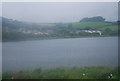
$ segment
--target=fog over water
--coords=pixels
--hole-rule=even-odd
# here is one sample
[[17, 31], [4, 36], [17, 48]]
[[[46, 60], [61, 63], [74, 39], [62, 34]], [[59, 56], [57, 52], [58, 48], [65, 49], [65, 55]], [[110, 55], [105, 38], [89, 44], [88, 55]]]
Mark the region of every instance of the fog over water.
[[[28, 69], [41, 67], [44, 68], [50, 68], [63, 66], [67, 67], [71, 67], [78, 66], [78, 67], [85, 66], [103, 66], [116, 67], [118, 64], [118, 38], [116, 37], [100, 37], [96, 38], [77, 38], [61, 39], [41, 40], [13, 42], [3, 42], [3, 46], [1, 46], [1, 51], [3, 51], [0, 57], [3, 59], [2, 62], [3, 71], [15, 70]], [[15, 19], [21, 21], [34, 22], [45, 23], [72, 22], [79, 22], [82, 18], [86, 17], [101, 16], [107, 20], [105, 21], [117, 21], [118, 15], [118, 3], [116, 2], [58, 2], [31, 2], [18, 2], [20, 3], [14, 2], [3, 2], [2, 5], [2, 14], [0, 14], [0, 16], [7, 17], [5, 18]]]
[[79, 38], [61, 39], [44, 40], [32, 41], [14, 42], [9, 42], [3, 43], [3, 61], [2, 59], [3, 67], [3, 71], [16, 70], [26, 69], [37, 68], [41, 67], [44, 68], [53, 68], [62, 66], [67, 67], [72, 67], [76, 66], [80, 67], [85, 66], [101, 66], [114, 67], [118, 65], [118, 38], [116, 37], [99, 37], [97, 38]]

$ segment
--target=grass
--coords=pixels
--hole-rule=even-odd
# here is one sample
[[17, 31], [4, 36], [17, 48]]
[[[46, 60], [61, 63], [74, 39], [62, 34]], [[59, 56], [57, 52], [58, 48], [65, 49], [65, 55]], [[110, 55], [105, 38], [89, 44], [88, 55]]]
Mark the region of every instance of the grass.
[[[118, 28], [118, 26], [116, 25], [112, 25], [112, 23], [104, 22], [74, 22], [70, 23], [65, 23], [64, 26], [66, 27], [70, 24], [72, 24], [72, 27], [75, 28], [81, 28], [82, 29], [86, 27], [90, 27], [94, 29], [97, 29], [100, 30], [98, 29], [103, 30], [106, 28], [110, 28], [112, 30], [117, 30]], [[55, 24], [54, 24], [41, 24], [41, 26], [45, 27], [43, 26], [48, 27], [46, 26], [51, 27], [55, 26]]]
[[[26, 71], [28, 70], [24, 71], [10, 72], [5, 72], [2, 74], [2, 78], [4, 79], [117, 79], [118, 77], [118, 68], [114, 68], [102, 67], [77, 67], [69, 68], [61, 67], [57, 67], [59, 68], [46, 69], [42, 69], [40, 68], [32, 70]], [[112, 73], [112, 77], [110, 78], [109, 77]]]
[[74, 28], [81, 28], [82, 29], [86, 27], [91, 27], [93, 29], [103, 30], [107, 28], [110, 28], [112, 30], [117, 30], [118, 28], [118, 26], [116, 25], [112, 25], [111, 23], [103, 22], [73, 22], [75, 23], [71, 23]]
[[109, 28], [112, 30], [118, 30], [118, 26], [116, 25], [112, 25], [114, 26], [108, 26], [99, 28], [102, 30], [106, 30], [104, 29]]
[[106, 26], [108, 26], [113, 25], [111, 23], [101, 22], [80, 22], [76, 23], [73, 23], [73, 27], [79, 28], [79, 27], [83, 28], [88, 27], [94, 28], [98, 28]]

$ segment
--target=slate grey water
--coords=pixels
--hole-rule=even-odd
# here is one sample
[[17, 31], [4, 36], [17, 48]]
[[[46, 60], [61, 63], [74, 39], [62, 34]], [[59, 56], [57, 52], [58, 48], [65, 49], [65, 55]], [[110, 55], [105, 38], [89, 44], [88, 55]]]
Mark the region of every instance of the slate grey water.
[[42, 40], [29, 41], [13, 42], [4, 42], [3, 45], [3, 53], [2, 58], [3, 63], [3, 71], [17, 70], [28, 69], [32, 69], [41, 67], [44, 68], [53, 68], [61, 66], [68, 67], [72, 67], [76, 66], [80, 67], [85, 66], [107, 66], [112, 67], [117, 66], [118, 62], [118, 38], [116, 37], [101, 37], [97, 38], [79, 38], [61, 39]]

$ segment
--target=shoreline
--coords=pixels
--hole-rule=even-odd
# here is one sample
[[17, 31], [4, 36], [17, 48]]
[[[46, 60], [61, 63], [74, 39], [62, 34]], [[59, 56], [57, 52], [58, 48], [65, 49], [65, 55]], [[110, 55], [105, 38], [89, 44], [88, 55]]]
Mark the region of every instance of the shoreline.
[[84, 37], [79, 37], [75, 36], [77, 37], [53, 37], [40, 39], [32, 39], [20, 40], [16, 40], [6, 41], [2, 41], [2, 43], [9, 42], [17, 42], [30, 41], [36, 41], [43, 40], [47, 40], [60, 39], [68, 39], [81, 38], [97, 38], [110, 37], [119, 37], [117, 36], [95, 36], [89, 37], [91, 36], [86, 37], [88, 36]]

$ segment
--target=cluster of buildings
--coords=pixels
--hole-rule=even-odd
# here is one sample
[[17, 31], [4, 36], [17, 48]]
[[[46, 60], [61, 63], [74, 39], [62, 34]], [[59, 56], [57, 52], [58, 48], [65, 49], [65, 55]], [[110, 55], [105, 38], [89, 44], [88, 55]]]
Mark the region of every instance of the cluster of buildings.
[[98, 33], [101, 37], [102, 32], [98, 30], [76, 30], [75, 32], [76, 34], [83, 33]]
[[5, 27], [1, 30], [3, 30], [3, 32], [18, 32], [26, 34], [30, 34], [39, 35], [49, 35], [53, 34], [53, 30], [45, 30], [43, 31], [35, 29], [22, 28], [16, 29], [15, 28], [13, 29], [7, 28], [9, 27]]
[[49, 35], [53, 34], [53, 31], [51, 30], [42, 31], [36, 30], [27, 30], [23, 31], [20, 31], [25, 34], [29, 34], [40, 35]]
[[[49, 29], [42, 31], [44, 30], [31, 29], [19, 28], [21, 29], [8, 29], [7, 26], [4, 30], [6, 31], [4, 32], [18, 32], [26, 34], [30, 34], [39, 35], [52, 35], [56, 33], [51, 29]], [[98, 30], [86, 30], [82, 29], [84, 30], [74, 30], [76, 31], [72, 30], [74, 31], [69, 31], [69, 33], [72, 33], [78, 35], [81, 33], [90, 33], [91, 34], [98, 33], [101, 37], [102, 33], [102, 32]], [[61, 32], [57, 33], [60, 34], [60, 33]]]

